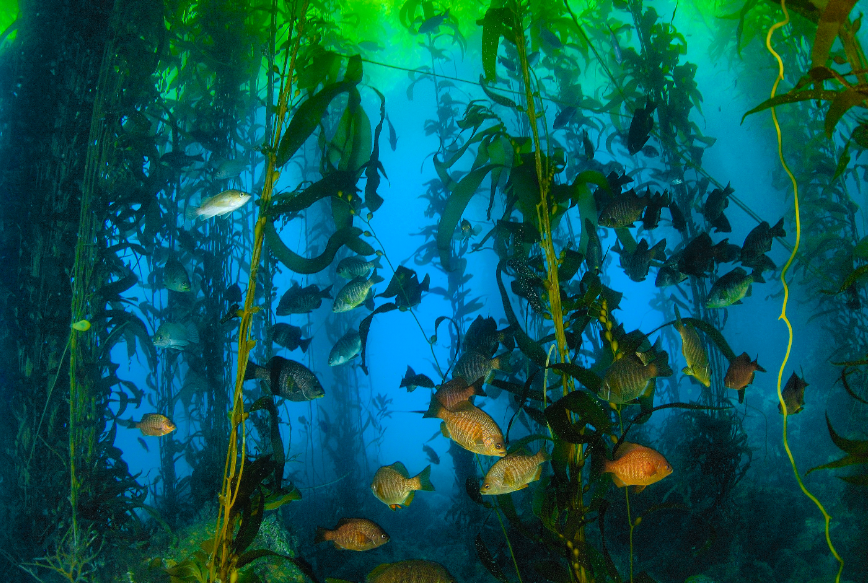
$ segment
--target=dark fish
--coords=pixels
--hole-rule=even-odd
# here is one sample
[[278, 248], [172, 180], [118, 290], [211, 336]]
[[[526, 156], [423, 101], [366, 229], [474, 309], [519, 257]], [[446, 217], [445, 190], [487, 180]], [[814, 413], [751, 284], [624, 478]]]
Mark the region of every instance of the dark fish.
[[708, 233], [701, 233], [687, 244], [682, 251], [678, 266], [680, 272], [699, 277], [703, 277], [714, 270], [715, 258], [720, 255], [728, 252], [728, 244], [725, 240], [714, 246]]
[[380, 467], [375, 474], [371, 485], [371, 489], [374, 495], [393, 510], [397, 510], [402, 507], [408, 506], [413, 500], [415, 491], [435, 491], [430, 479], [431, 465], [428, 466], [416, 476], [411, 478], [405, 466], [399, 461], [391, 465]]
[[143, 415], [140, 421], [133, 424], [135, 428], [139, 428], [142, 434], [148, 436], [163, 436], [175, 430], [176, 426], [173, 422], [163, 415], [155, 413], [148, 413]]
[[408, 392], [412, 392], [419, 386], [433, 389], [436, 385], [429, 377], [423, 374], [416, 374], [412, 368], [409, 365], [400, 385], [400, 389], [406, 387]]
[[649, 382], [652, 378], [669, 376], [673, 374], [668, 362], [668, 352], [656, 348], [649, 353], [628, 354], [614, 361], [607, 371], [603, 379], [599, 396], [612, 403], [621, 404], [627, 403], [639, 397], [646, 389]]
[[443, 383], [435, 392], [434, 397], [442, 406], [451, 411], [454, 411], [465, 403], [472, 403], [473, 396], [486, 396], [482, 388], [483, 383], [479, 380], [471, 384], [461, 377], [456, 377], [447, 382]]
[[394, 127], [388, 116], [386, 116], [386, 120], [388, 124], [389, 134], [389, 143], [392, 150], [396, 151], [398, 139], [395, 128]]
[[739, 267], [720, 277], [713, 285], [709, 292], [705, 307], [712, 308], [722, 308], [737, 304], [742, 304], [741, 300], [746, 296], [751, 295], [751, 284], [755, 281], [762, 281], [761, 276], [759, 280], [748, 274], [745, 270]]
[[429, 459], [433, 464], [440, 464], [440, 459], [436, 452], [429, 446], [423, 444], [423, 450]]
[[634, 250], [631, 254], [617, 246], [614, 250], [620, 254], [621, 259], [620, 264], [622, 268], [631, 280], [638, 282], [644, 281], [648, 273], [651, 260], [656, 259], [661, 261], [665, 261], [665, 253], [666, 239], [662, 240], [649, 249], [649, 245], [647, 240], [641, 239]]
[[724, 213], [729, 203], [728, 196], [735, 191], [728, 183], [724, 189], [716, 188], [711, 192], [703, 203], [701, 211], [706, 220], [710, 223], [717, 232], [731, 232], [731, 227], [729, 222]]
[[775, 226], [770, 227], [767, 221], [763, 221], [748, 234], [742, 247], [741, 254], [741, 261], [745, 264], [750, 264], [766, 253], [771, 250], [772, 242], [775, 237], [785, 237], [786, 233], [783, 227], [783, 217]]
[[249, 362], [245, 371], [244, 380], [258, 379], [266, 382], [273, 394], [297, 402], [313, 400], [324, 396], [324, 389], [314, 374], [302, 364], [276, 355], [270, 359], [265, 367]]
[[164, 154], [160, 157], [160, 161], [177, 170], [182, 169], [196, 162], [204, 162], [204, 158], [200, 155], [191, 156], [186, 154], [182, 151], [171, 151]]
[[679, 271], [678, 266], [680, 257], [680, 253], [670, 257], [658, 271], [655, 280], [655, 287], [664, 287], [678, 284], [687, 279], [688, 275]]
[[498, 61], [509, 71], [514, 72], [517, 70], [514, 62], [504, 57], [498, 57]]
[[340, 520], [335, 528], [331, 530], [321, 527], [317, 527], [314, 543], [332, 541], [336, 549], [358, 551], [367, 551], [381, 546], [390, 540], [389, 535], [378, 525], [370, 520], [357, 518], [345, 518]]
[[459, 407], [454, 411], [450, 411], [441, 405], [436, 399], [432, 399], [429, 409], [423, 416], [427, 418], [439, 418], [444, 421], [441, 424], [441, 433], [466, 450], [482, 455], [503, 457], [506, 453], [502, 432], [494, 420], [483, 411], [468, 402]]
[[463, 219], [453, 234], [453, 239], [457, 241], [466, 241], [478, 234], [482, 231], [482, 226], [478, 225], [474, 227], [467, 219]]
[[563, 46], [563, 44], [557, 36], [550, 30], [544, 25], [540, 28], [540, 38], [547, 44], [551, 47], [555, 49], [561, 49]]
[[329, 366], [338, 366], [346, 363], [356, 357], [360, 353], [362, 348], [360, 335], [357, 329], [351, 329], [335, 343], [329, 355], [328, 360]]
[[275, 313], [279, 316], [308, 313], [320, 307], [324, 298], [331, 299], [330, 291], [332, 287], [331, 285], [322, 290], [316, 285], [312, 284], [302, 288], [297, 282], [293, 282], [291, 287], [281, 298]]
[[439, 27], [449, 15], [449, 10], [447, 7], [446, 11], [441, 14], [433, 16], [422, 23], [418, 31], [421, 34], [427, 34], [436, 31]]
[[595, 151], [594, 146], [588, 134], [587, 130], [583, 130], [582, 137], [582, 141], [585, 158], [590, 161], [594, 158], [594, 153]]
[[480, 490], [481, 495], [498, 495], [507, 494], [527, 487], [529, 483], [540, 479], [542, 471], [542, 464], [551, 459], [543, 447], [535, 455], [529, 455], [525, 452], [509, 454], [499, 460], [489, 469], [484, 478]]
[[687, 227], [685, 216], [676, 203], [673, 201], [668, 206], [670, 213], [673, 228], [682, 233], [686, 231]]
[[232, 159], [226, 159], [215, 162], [212, 157], [211, 165], [214, 170], [213, 177], [218, 180], [224, 180], [237, 177], [249, 166], [248, 161], [242, 158]]
[[567, 106], [560, 111], [555, 118], [553, 124], [553, 129], [558, 130], [567, 126], [575, 115], [577, 110], [577, 108], [573, 106]]
[[407, 560], [389, 564], [381, 564], [369, 573], [366, 580], [367, 583], [455, 583], [455, 579], [446, 568], [436, 562], [424, 560]]
[[240, 308], [239, 303], [233, 303], [228, 309], [224, 316], [220, 320], [220, 324], [225, 324], [236, 318], [240, 318], [243, 312]]
[[[799, 377], [793, 372], [787, 382], [782, 392], [783, 399], [786, 406], [786, 410], [788, 415], [799, 413], [803, 408], [805, 403], [804, 398], [805, 389], [808, 385], [805, 380]], [[779, 402], [778, 407], [779, 413], [784, 413]]]
[[350, 280], [359, 277], [367, 276], [373, 270], [380, 267], [380, 258], [378, 255], [374, 260], [369, 260], [362, 256], [354, 256], [342, 259], [338, 264], [336, 270], [336, 274], [342, 278]]
[[663, 206], [661, 206], [654, 204], [649, 204], [644, 210], [641, 219], [643, 228], [646, 230], [652, 230], [658, 226], [662, 211]]
[[676, 318], [675, 327], [682, 339], [682, 353], [685, 359], [687, 365], [682, 371], [685, 375], [692, 376], [699, 382], [706, 387], [710, 387], [711, 382], [710, 377], [711, 372], [708, 358], [699, 336], [695, 329], [691, 325], [687, 326], [682, 323], [678, 307], [674, 306]]
[[645, 108], [638, 108], [635, 112], [631, 122], [628, 137], [628, 150], [631, 155], [634, 155], [644, 147], [649, 138], [654, 127], [653, 112], [656, 106], [648, 97]]
[[743, 403], [745, 388], [752, 383], [756, 372], [767, 372], [758, 364], [757, 360], [751, 361], [747, 353], [745, 352], [731, 360], [724, 378], [724, 386], [729, 389], [735, 390], [739, 392], [739, 403]]
[[302, 339], [303, 330], [299, 327], [284, 323], [277, 323], [271, 327], [270, 332], [271, 340], [281, 346], [291, 351], [300, 348], [302, 352], [306, 352], [312, 340], [312, 338]]
[[[763, 283], [762, 273], [766, 271], [773, 271], [777, 268], [775, 264], [767, 255], [763, 254], [756, 257], [746, 260], [741, 261], [742, 265], [749, 267], [753, 270], [754, 277], [756, 282]], [[736, 245], [732, 245], [735, 249], [735, 253], [732, 261], [739, 259], [740, 250]]]
[[594, 226], [590, 219], [585, 219], [584, 224], [585, 231], [588, 235], [588, 241], [587, 248], [585, 252], [585, 257], [587, 269], [595, 273], [599, 273], [602, 267], [603, 255], [601, 242]]
[[634, 493], [640, 492], [647, 486], [657, 482], [670, 475], [673, 471], [672, 467], [660, 453], [650, 448], [624, 441], [617, 450], [613, 461], [605, 460], [602, 472], [613, 474], [613, 481], [617, 487], [635, 486]]
[[173, 291], [180, 292], [189, 292], [191, 289], [191, 282], [188, 274], [183, 265], [177, 259], [171, 258], [165, 264], [163, 272], [163, 281], [166, 288]]
[[473, 383], [480, 379], [488, 379], [488, 376], [495, 370], [503, 370], [508, 368], [509, 360], [509, 353], [507, 352], [494, 357], [489, 357], [473, 350], [469, 350], [464, 352], [455, 364], [454, 372], [454, 376], [463, 378], [469, 383]]
[[604, 207], [600, 214], [599, 224], [606, 227], [617, 228], [632, 226], [635, 221], [639, 220], [644, 210], [651, 201], [649, 196], [645, 195], [641, 196], [637, 196], [634, 190], [631, 189], [616, 196], [610, 199]]
[[508, 327], [502, 330], [497, 330], [496, 323], [493, 317], [484, 318], [479, 314], [468, 328], [464, 337], [463, 350], [473, 350], [487, 356], [493, 356], [500, 344], [502, 344], [510, 351], [515, 348], [515, 343], [512, 329]]
[[240, 303], [242, 300], [242, 293], [240, 287], [237, 283], [235, 283], [228, 287], [224, 294], [224, 298], [227, 303]]

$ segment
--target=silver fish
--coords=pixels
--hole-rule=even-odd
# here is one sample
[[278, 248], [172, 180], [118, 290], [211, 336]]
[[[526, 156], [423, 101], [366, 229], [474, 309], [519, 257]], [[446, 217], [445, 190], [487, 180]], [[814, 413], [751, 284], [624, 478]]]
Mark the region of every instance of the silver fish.
[[214, 196], [203, 201], [199, 207], [187, 207], [185, 215], [188, 220], [206, 219], [231, 213], [247, 203], [253, 196], [235, 189], [231, 189], [222, 192]]
[[338, 366], [347, 363], [358, 355], [362, 350], [361, 339], [358, 330], [352, 329], [337, 341], [330, 352], [328, 360], [329, 366]]
[[169, 322], [162, 322], [153, 337], [153, 342], [156, 347], [178, 350], [185, 350], [192, 344], [199, 344], [199, 335], [197, 329], [193, 323], [182, 324]]

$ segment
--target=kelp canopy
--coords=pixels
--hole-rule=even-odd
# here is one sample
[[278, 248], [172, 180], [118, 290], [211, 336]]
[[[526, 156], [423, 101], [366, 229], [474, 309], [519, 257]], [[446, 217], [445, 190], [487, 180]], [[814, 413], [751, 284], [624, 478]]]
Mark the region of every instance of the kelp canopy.
[[[868, 143], [868, 69], [855, 1], [723, 2], [688, 5], [612, 0], [590, 3], [506, 0], [485, 5], [412, 0], [392, 4], [309, 0], [49, 1], [0, 4], [0, 180], [6, 196], [0, 233], [3, 374], [2, 554], [7, 570], [39, 580], [249, 581], [382, 579], [405, 568], [470, 581], [760, 581], [856, 580], [866, 564], [865, 310], [868, 240], [862, 201]], [[316, 526], [339, 524], [329, 535], [340, 549], [353, 515], [378, 520], [392, 545], [342, 561], [310, 544]], [[409, 481], [394, 514], [369, 494], [376, 470], [399, 459]], [[438, 568], [415, 563], [376, 567], [407, 558], [441, 562]], [[484, 495], [496, 473], [501, 495]]]

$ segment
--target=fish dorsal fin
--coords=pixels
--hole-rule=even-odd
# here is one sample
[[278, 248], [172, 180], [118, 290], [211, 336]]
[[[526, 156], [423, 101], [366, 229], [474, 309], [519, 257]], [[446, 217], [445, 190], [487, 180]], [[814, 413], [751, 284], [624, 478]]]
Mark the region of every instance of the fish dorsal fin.
[[346, 524], [353, 522], [353, 519], [347, 518], [341, 518], [338, 522], [336, 528], [336, 529]]
[[633, 451], [644, 448], [641, 445], [624, 441], [621, 445], [620, 445], [615, 454], [616, 458], [614, 459], [619, 459], [623, 457]]
[[405, 479], [409, 478], [409, 474], [406, 468], [402, 462], [398, 461], [393, 463], [390, 467], [401, 475]]

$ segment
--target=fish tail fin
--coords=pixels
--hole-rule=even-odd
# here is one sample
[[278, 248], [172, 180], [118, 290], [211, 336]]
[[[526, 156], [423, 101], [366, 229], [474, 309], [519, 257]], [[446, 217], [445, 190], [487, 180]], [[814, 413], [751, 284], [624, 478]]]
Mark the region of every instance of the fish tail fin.
[[200, 339], [198, 331], [194, 323], [188, 322], [185, 326], [187, 333], [187, 338], [189, 342], [196, 344], [200, 343]]
[[653, 364], [654, 364], [657, 372], [656, 376], [661, 377], [668, 377], [673, 375], [673, 371], [669, 363], [669, 358], [668, 354], [664, 349], [658, 352], [656, 359]]
[[375, 309], [374, 296], [373, 289], [371, 289], [367, 295], [363, 305], [369, 310], [372, 311]]
[[299, 347], [303, 353], [306, 353], [308, 348], [312, 341], [312, 337], [307, 339], [300, 339], [298, 345], [299, 343]]
[[442, 412], [442, 406], [440, 402], [436, 399], [432, 399], [430, 405], [427, 411], [423, 414], [423, 418], [439, 418]]
[[314, 540], [314, 544], [316, 544], [330, 540], [331, 531], [325, 528], [321, 527], [317, 527], [315, 536]]
[[479, 396], [483, 397], [487, 396], [483, 388], [484, 379], [480, 379], [472, 384], [473, 392], [473, 396]]
[[758, 356], [753, 362], [753, 364], [756, 368], [757, 371], [762, 372], [767, 372], [764, 368], [759, 365], [757, 361], [758, 361]]
[[741, 404], [743, 403], [746, 390], [747, 389], [741, 389], [737, 391], [738, 393], [738, 403]]
[[413, 480], [413, 486], [416, 490], [429, 491], [434, 491], [435, 489], [430, 479], [431, 470], [431, 466], [430, 464], [411, 480]]
[[665, 261], [666, 238], [664, 238], [654, 245], [650, 250], [652, 253], [654, 258], [657, 258], [658, 254], [661, 258], [660, 261]]
[[786, 233], [783, 227], [784, 220], [783, 216], [769, 231], [770, 234], [776, 237], [785, 237]]
[[384, 281], [384, 278], [383, 278], [377, 274], [377, 269], [375, 268], [371, 276], [370, 281], [374, 284], [379, 283]]
[[192, 206], [188, 206], [185, 211], [185, 219], [192, 221], [196, 221], [199, 217], [199, 207]]
[[762, 275], [762, 267], [755, 267], [751, 274], [752, 281], [756, 283], [766, 283], [766, 281]]
[[551, 460], [552, 459], [550, 454], [548, 454], [544, 446], [540, 448], [540, 449], [535, 456], [538, 462], [541, 464]]
[[321, 298], [326, 299], [333, 299], [332, 294], [331, 296], [330, 292], [333, 286], [329, 284], [329, 286], [323, 289], [320, 293]]
[[247, 364], [244, 375], [244, 381], [255, 379], [262, 380], [269, 380], [268, 370], [265, 367], [258, 365], [251, 361], [250, 360]]

